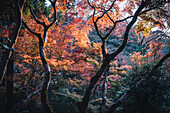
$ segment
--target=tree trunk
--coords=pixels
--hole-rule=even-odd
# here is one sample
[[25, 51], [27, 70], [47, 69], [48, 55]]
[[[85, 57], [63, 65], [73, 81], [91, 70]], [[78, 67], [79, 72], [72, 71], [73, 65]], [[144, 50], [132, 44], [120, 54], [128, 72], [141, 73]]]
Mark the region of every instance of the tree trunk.
[[[44, 48], [45, 47], [41, 46], [41, 44], [39, 45], [40, 55], [45, 71], [45, 77], [41, 93], [41, 101], [43, 105], [46, 112], [47, 113], [53, 113], [53, 112], [48, 102], [47, 96], [48, 94], [48, 89], [51, 77], [50, 67], [47, 62], [46, 60]], [[41, 43], [41, 40], [40, 41]]]
[[54, 113], [49, 104], [48, 101], [47, 97], [48, 93], [48, 89], [51, 78], [51, 74], [50, 67], [47, 62], [45, 53], [44, 48], [46, 42], [47, 36], [47, 32], [45, 27], [44, 29], [44, 38], [41, 37], [41, 35], [38, 36], [39, 40], [39, 49], [41, 60], [43, 64], [43, 66], [45, 70], [45, 77], [44, 82], [42, 88], [41, 95], [41, 99], [42, 105], [43, 105], [46, 112], [47, 113]]
[[11, 57], [12, 52], [9, 50], [5, 50], [4, 55], [3, 53], [2, 59], [0, 65], [0, 82], [1, 84], [4, 77], [7, 67], [8, 62], [10, 57]]
[[92, 77], [89, 85], [86, 90], [82, 101], [78, 104], [79, 108], [79, 112], [82, 113], [86, 113], [87, 108], [89, 100], [90, 100], [90, 96], [93, 88], [101, 76], [102, 76], [103, 72], [104, 72], [111, 61], [113, 59], [121, 52], [122, 52], [125, 47], [127, 43], [129, 32], [132, 26], [137, 20], [137, 18], [142, 10], [145, 6], [146, 5], [144, 1], [143, 0], [141, 4], [135, 13], [131, 21], [127, 26], [126, 28], [122, 45], [113, 53], [111, 54], [107, 54], [105, 59], [104, 60], [102, 65], [98, 71], [95, 76]]
[[[109, 64], [105, 71], [103, 75], [104, 77], [104, 79], [102, 89], [102, 101], [100, 111], [100, 113], [104, 113], [106, 103], [107, 97], [107, 86], [108, 82], [109, 70], [110, 67]], [[106, 40], [105, 39], [103, 40], [102, 38], [102, 47], [101, 45], [102, 49], [103, 61], [106, 59]]]
[[105, 107], [107, 99], [107, 88], [108, 82], [109, 70], [109, 66], [104, 74], [104, 80], [102, 88], [102, 101], [100, 111], [100, 113], [104, 113], [105, 109]]
[[7, 68], [6, 84], [6, 98], [5, 96], [6, 100], [6, 108], [5, 106], [6, 110], [5, 109], [6, 112], [7, 113], [8, 113], [12, 107], [13, 105], [13, 76], [14, 64], [12, 56], [9, 60]]
[[12, 54], [12, 51], [10, 49], [13, 48], [17, 39], [19, 32], [21, 28], [22, 18], [22, 13], [24, 4], [26, 0], [22, 0], [20, 3], [20, 0], [14, 0], [14, 5], [15, 3], [14, 8], [14, 15], [15, 13], [14, 20], [15, 25], [14, 27], [10, 37], [11, 41], [12, 42], [9, 42], [8, 46], [10, 47], [8, 48], [11, 48], [5, 51], [2, 57], [2, 59], [0, 65], [0, 82], [2, 82], [4, 76], [6, 71], [8, 62]]
[[56, 23], [57, 19], [56, 21], [56, 10], [55, 3], [56, 5], [56, 0], [52, 1], [50, 0], [51, 3], [54, 9], [54, 20], [50, 23], [52, 24], [46, 25], [46, 23], [44, 22], [39, 21], [39, 20], [34, 13], [31, 7], [30, 6], [30, 10], [31, 14], [36, 22], [44, 27], [43, 36], [41, 33], [37, 33], [29, 28], [26, 23], [25, 23], [23, 19], [22, 21], [23, 23], [28, 30], [39, 38], [39, 51], [42, 63], [43, 63], [43, 66], [45, 70], [45, 77], [42, 88], [41, 95], [41, 101], [44, 108], [46, 112], [47, 113], [53, 113], [53, 111], [50, 106], [48, 102], [47, 95], [48, 97], [48, 89], [51, 78], [50, 66], [49, 66], [47, 62], [45, 53], [44, 49], [45, 45], [47, 42], [48, 36], [47, 38], [47, 33], [49, 28]]

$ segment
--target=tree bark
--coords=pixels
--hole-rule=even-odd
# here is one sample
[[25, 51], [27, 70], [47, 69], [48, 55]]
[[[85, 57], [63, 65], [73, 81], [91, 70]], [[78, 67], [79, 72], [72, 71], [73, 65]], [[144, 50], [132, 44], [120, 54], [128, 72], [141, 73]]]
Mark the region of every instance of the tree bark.
[[[15, 25], [14, 27], [10, 37], [11, 41], [12, 42], [9, 42], [8, 46], [9, 48], [13, 48], [17, 39], [19, 32], [21, 28], [22, 18], [22, 13], [24, 4], [26, 0], [22, 0], [20, 3], [20, 0], [14, 0], [14, 5], [15, 3], [14, 8], [14, 15], [15, 13], [14, 20]], [[12, 53], [11, 49], [9, 49], [5, 51], [2, 57], [2, 59], [0, 65], [0, 83], [1, 83], [5, 74], [7, 67], [8, 62], [12, 54]]]
[[102, 88], [102, 101], [100, 111], [100, 113], [104, 113], [105, 109], [105, 107], [107, 100], [107, 88], [108, 82], [109, 70], [109, 66], [104, 74], [104, 80]]
[[[102, 89], [102, 103], [101, 104], [100, 113], [103, 113], [105, 109], [105, 106], [107, 98], [107, 85], [108, 81], [109, 71], [110, 66], [109, 65], [106, 69], [106, 70], [103, 75], [104, 77], [104, 79]], [[103, 62], [106, 58], [106, 53], [107, 55], [106, 50], [106, 39], [102, 39], [104, 38], [100, 39], [102, 40], [102, 47], [101, 45], [102, 50]]]
[[5, 98], [6, 102], [6, 107], [4, 108], [6, 108], [5, 112], [6, 110], [6, 113], [8, 113], [12, 107], [13, 105], [13, 76], [14, 64], [12, 56], [9, 60], [7, 68], [6, 84], [6, 98], [5, 96], [6, 100]]
[[86, 113], [87, 108], [88, 104], [88, 103], [90, 99], [91, 92], [93, 88], [103, 73], [106, 69], [107, 65], [108, 66], [112, 59], [113, 59], [125, 48], [128, 38], [129, 32], [132, 26], [136, 21], [138, 16], [142, 10], [145, 6], [146, 5], [144, 1], [143, 0], [141, 4], [135, 13], [130, 23], [127, 25], [126, 30], [124, 35], [124, 39], [122, 44], [115, 52], [110, 55], [107, 54], [105, 59], [104, 60], [102, 65], [94, 77], [92, 77], [89, 85], [86, 90], [82, 101], [78, 104], [79, 108], [79, 112], [82, 113]]
[[53, 0], [49, 0], [51, 3], [54, 9], [54, 18], [52, 22], [48, 25], [47, 26], [45, 22], [43, 22], [39, 21], [39, 20], [34, 13], [31, 7], [30, 6], [30, 10], [31, 14], [36, 22], [44, 27], [44, 30], [42, 34], [38, 33], [37, 33], [29, 28], [26, 23], [25, 23], [23, 19], [22, 21], [23, 23], [26, 28], [32, 33], [38, 37], [39, 41], [39, 52], [41, 60], [43, 64], [43, 66], [45, 70], [45, 77], [42, 88], [41, 93], [41, 102], [44, 107], [44, 108], [46, 112], [47, 113], [53, 113], [53, 111], [50, 106], [48, 102], [47, 95], [48, 97], [48, 89], [51, 78], [50, 66], [49, 66], [47, 62], [44, 48], [47, 42], [48, 36], [47, 38], [47, 33], [49, 28], [56, 23], [57, 19], [56, 18], [56, 7], [55, 9], [56, 0], [52, 1]]
[[51, 77], [50, 67], [47, 62], [44, 49], [44, 44], [45, 44], [42, 37], [41, 38], [41, 34], [39, 37], [39, 48], [41, 60], [43, 64], [43, 66], [45, 70], [45, 77], [41, 93], [41, 101], [43, 105], [46, 112], [47, 113], [53, 113], [53, 111], [50, 106], [48, 102], [47, 96], [48, 94], [48, 89]]

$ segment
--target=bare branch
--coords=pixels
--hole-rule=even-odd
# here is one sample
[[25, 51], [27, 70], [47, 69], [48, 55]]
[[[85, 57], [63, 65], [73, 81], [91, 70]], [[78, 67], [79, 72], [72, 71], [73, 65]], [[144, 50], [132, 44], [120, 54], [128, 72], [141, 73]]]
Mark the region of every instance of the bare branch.
[[114, 0], [110, 7], [108, 8], [110, 9], [104, 10], [104, 13], [96, 19], [96, 22], [106, 14], [106, 12], [108, 12], [113, 6], [116, 1], [117, 0]]
[[95, 23], [94, 19], [95, 15], [96, 8], [94, 8], [93, 17], [93, 23]]
[[100, 38], [103, 39], [102, 35], [99, 33], [99, 30], [96, 22], [94, 22], [94, 25], [97, 33]]
[[138, 16], [139, 16], [141, 10], [146, 6], [145, 2], [142, 2], [142, 3], [139, 7], [135, 13], [133, 18], [129, 24], [127, 25], [126, 30], [124, 35], [124, 39], [122, 44], [115, 52], [111, 54], [111, 56], [115, 56], [121, 52], [124, 48], [126, 44], [128, 39], [128, 35], [130, 30], [132, 26], [136, 21]]
[[117, 22], [115, 22], [113, 26], [109, 32], [105, 35], [104, 39], [108, 38], [114, 29], [116, 28]]
[[[157, 8], [158, 6], [158, 5], [149, 9], [147, 9], [143, 11], [140, 13], [138, 14], [140, 15], [148, 12], [149, 11], [150, 11]], [[129, 16], [125, 18], [117, 21], [115, 22], [122, 22], [130, 18], [135, 17], [133, 16]]]
[[102, 35], [99, 33], [99, 29], [98, 28], [97, 23], [94, 19], [96, 8], [90, 4], [89, 0], [87, 0], [90, 7], [92, 7], [94, 9], [93, 14], [93, 22], [97, 33], [100, 38], [103, 39]]
[[39, 33], [37, 33], [30, 29], [23, 19], [22, 18], [22, 22], [27, 29], [33, 34], [39, 37], [39, 35], [42, 35]]
[[20, 10], [23, 10], [24, 4], [26, 0], [19, 1], [19, 0], [18, 1], [18, 5]]
[[113, 54], [109, 55], [106, 55], [106, 57], [103, 62], [102, 66], [101, 66], [96, 74], [96, 75], [91, 78], [89, 86], [87, 88], [83, 98], [82, 102], [81, 102], [78, 104], [79, 106], [80, 113], [85, 113], [87, 108], [91, 93], [93, 88], [101, 76], [102, 76], [103, 72], [105, 72], [106, 68], [109, 64], [111, 60], [115, 58], [116, 56], [117, 55], [123, 50], [127, 42], [129, 32], [132, 26], [136, 21], [138, 16], [141, 11], [145, 6], [145, 2], [142, 2], [142, 3], [139, 7], [135, 13], [135, 14], [132, 20], [128, 25], [125, 32], [123, 44], [119, 47], [117, 51], [116, 50]]
[[42, 25], [45, 26], [45, 22], [43, 22], [39, 21], [39, 20], [35, 14], [34, 13], [30, 5], [29, 7], [30, 11], [32, 16], [33, 16], [34, 19], [37, 23]]
[[93, 14], [93, 22], [94, 24], [94, 19], [96, 8], [90, 4], [89, 0], [87, 0], [88, 3], [90, 7], [94, 9]]
[[111, 20], [114, 25], [115, 22], [114, 21], [106, 11], [106, 14], [110, 20]]
[[39, 21], [39, 20], [35, 14], [34, 13], [31, 7], [32, 6], [29, 6], [30, 10], [31, 13], [33, 17], [37, 23], [42, 25], [44, 25], [42, 26], [47, 28], [47, 31], [55, 22], [56, 24], [57, 19], [56, 15], [57, 17], [56, 12], [56, 7], [55, 9], [56, 1], [57, 0], [51, 1], [53, 0], [49, 0], [51, 3], [54, 9], [54, 18], [52, 22], [52, 23], [47, 26], [45, 23], [46, 22], [43, 22]]
[[[117, 23], [121, 22], [126, 21], [126, 20], [134, 17], [134, 14], [133, 16], [129, 16], [125, 18], [120, 20], [114, 21], [106, 11], [106, 14], [111, 21], [112, 21], [114, 25], [109, 32], [109, 33], [106, 34], [104, 38], [104, 39], [108, 38], [115, 28]], [[153, 9], [157, 8], [158, 4], [157, 6], [151, 8], [143, 11], [138, 14], [140, 15], [146, 13], [149, 11], [153, 10]]]
[[49, 0], [51, 3], [53, 7], [54, 11], [54, 18], [51, 24], [46, 27], [49, 28], [55, 23], [56, 23], [57, 19], [57, 18], [56, 15], [57, 17], [56, 13], [56, 9], [55, 4], [56, 6], [56, 0], [53, 1], [55, 2], [53, 2], [50, 0]]
[[87, 0], [88, 3], [90, 7], [94, 8], [95, 10], [95, 7], [90, 4], [89, 0]]
[[96, 18], [98, 19], [94, 20], [95, 12], [96, 8], [90, 4], [89, 0], [87, 0], [89, 5], [90, 5], [90, 8], [91, 6], [94, 10], [93, 15], [93, 21], [96, 31], [98, 35], [102, 40], [107, 38], [103, 38], [103, 37], [100, 33], [97, 25], [97, 21], [102, 18], [106, 13], [107, 15], [107, 13], [113, 6], [116, 1], [117, 0], [114, 0], [110, 7], [108, 8], [110, 9], [104, 10], [104, 11], [102, 15]]
[[146, 79], [149, 80], [152, 76], [156, 69], [158, 69], [158, 67], [162, 65], [162, 64], [166, 59], [170, 57], [170, 52], [164, 56], [153, 68], [148, 75], [147, 77], [146, 75]]

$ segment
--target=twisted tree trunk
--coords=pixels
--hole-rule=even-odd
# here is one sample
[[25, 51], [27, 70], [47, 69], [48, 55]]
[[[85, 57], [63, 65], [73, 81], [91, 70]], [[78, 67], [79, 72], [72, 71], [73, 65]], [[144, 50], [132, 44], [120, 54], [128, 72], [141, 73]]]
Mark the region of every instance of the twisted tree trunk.
[[39, 49], [41, 60], [43, 64], [43, 66], [45, 70], [45, 77], [41, 93], [41, 101], [44, 107], [46, 112], [49, 113], [53, 113], [53, 112], [48, 102], [47, 97], [48, 93], [48, 89], [51, 78], [50, 66], [48, 65], [45, 54], [44, 48], [44, 44], [45, 44], [42, 37], [41, 36], [40, 34], [38, 38], [39, 38]]
[[42, 88], [41, 93], [41, 102], [44, 107], [44, 108], [46, 112], [47, 113], [53, 113], [53, 111], [50, 106], [48, 102], [47, 95], [48, 97], [48, 89], [51, 78], [50, 66], [49, 66], [47, 62], [44, 48], [47, 42], [48, 36], [47, 38], [47, 33], [49, 28], [56, 23], [57, 19], [56, 18], [56, 10], [55, 6], [56, 4], [56, 0], [52, 1], [53, 0], [49, 0], [51, 3], [54, 9], [54, 18], [52, 22], [48, 25], [47, 26], [45, 22], [43, 22], [39, 21], [39, 20], [34, 13], [31, 7], [29, 7], [30, 9], [31, 14], [36, 22], [44, 27], [44, 30], [42, 34], [38, 33], [37, 33], [29, 28], [26, 23], [25, 23], [23, 19], [22, 21], [23, 23], [26, 28], [32, 33], [38, 37], [39, 41], [39, 52], [41, 59], [45, 72], [45, 77]]

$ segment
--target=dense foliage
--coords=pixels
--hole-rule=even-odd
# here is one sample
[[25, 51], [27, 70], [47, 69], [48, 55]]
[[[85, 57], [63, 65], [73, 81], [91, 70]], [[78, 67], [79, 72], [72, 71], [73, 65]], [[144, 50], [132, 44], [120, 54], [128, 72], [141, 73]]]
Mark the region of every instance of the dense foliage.
[[50, 113], [54, 112], [59, 113], [121, 113], [165, 113], [170, 111], [169, 106], [169, 58], [168, 60], [170, 50], [169, 45], [170, 41], [169, 30], [169, 14], [168, 9], [169, 1], [167, 0], [86, 0], [51, 0], [47, 1], [43, 0], [11, 0], [2, 2], [0, 21], [0, 78], [1, 82], [0, 87], [0, 111], [3, 113], [11, 112], [9, 113]]

